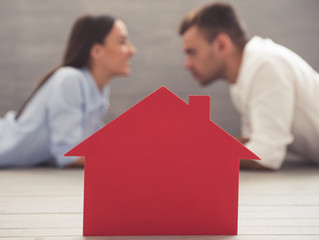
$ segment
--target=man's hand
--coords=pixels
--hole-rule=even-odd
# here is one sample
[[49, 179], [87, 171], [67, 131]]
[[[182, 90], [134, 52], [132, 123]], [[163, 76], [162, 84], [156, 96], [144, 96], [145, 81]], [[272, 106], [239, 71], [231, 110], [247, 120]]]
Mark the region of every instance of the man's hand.
[[[242, 169], [246, 169], [263, 170], [273, 170], [265, 167], [258, 163], [258, 162], [251, 160], [242, 159], [241, 161], [240, 159], [240, 168]], [[238, 137], [235, 138], [241, 143], [244, 144], [248, 142], [249, 140], [249, 139], [240, 136]]]
[[262, 170], [271, 170], [273, 169], [267, 168], [265, 167], [258, 163], [258, 162], [251, 160], [242, 159], [241, 161], [240, 159], [240, 167], [241, 169], [245, 169]]
[[234, 138], [240, 142], [240, 143], [244, 144], [248, 142], [249, 140], [249, 139], [239, 136], [240, 137], [236, 137]]

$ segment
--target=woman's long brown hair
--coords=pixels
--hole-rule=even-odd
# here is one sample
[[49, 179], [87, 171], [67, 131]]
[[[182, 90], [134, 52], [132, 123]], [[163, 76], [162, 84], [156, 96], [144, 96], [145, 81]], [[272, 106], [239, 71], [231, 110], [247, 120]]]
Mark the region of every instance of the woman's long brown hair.
[[64, 55], [62, 63], [57, 67], [53, 69], [45, 75], [43, 77], [17, 113], [16, 118], [17, 119], [21, 116], [22, 112], [35, 94], [44, 84], [57, 69], [64, 66], [70, 66], [76, 68], [81, 68], [87, 66], [89, 62], [90, 58], [90, 52], [93, 45], [97, 43], [102, 44], [104, 43], [105, 38], [111, 30], [113, 26], [115, 21], [114, 17], [105, 15], [99, 16], [84, 15], [77, 19], [74, 24], [72, 28]]

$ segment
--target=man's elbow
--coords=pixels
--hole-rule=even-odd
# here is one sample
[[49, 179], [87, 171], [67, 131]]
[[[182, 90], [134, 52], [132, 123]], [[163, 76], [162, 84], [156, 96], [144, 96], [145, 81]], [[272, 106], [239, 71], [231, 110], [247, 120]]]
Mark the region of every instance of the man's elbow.
[[262, 165], [256, 161], [244, 159], [243, 159], [241, 160], [240, 161], [240, 169], [244, 169], [259, 170], [272, 170], [272, 171], [276, 169], [269, 168]]

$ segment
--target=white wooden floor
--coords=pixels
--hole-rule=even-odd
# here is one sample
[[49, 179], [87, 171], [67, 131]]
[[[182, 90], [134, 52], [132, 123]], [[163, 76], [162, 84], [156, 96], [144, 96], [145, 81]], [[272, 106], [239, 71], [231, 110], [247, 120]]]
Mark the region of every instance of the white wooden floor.
[[19, 239], [27, 240], [32, 239], [44, 240], [63, 239], [71, 240], [82, 239], [90, 240], [97, 239], [124, 240], [128, 239], [161, 240], [167, 239], [204, 240], [212, 239], [231, 240], [282, 240], [304, 240], [319, 240], [319, 168], [298, 165], [294, 165], [277, 172], [263, 172], [241, 171], [240, 175], [239, 218], [239, 236], [185, 236], [117, 237], [82, 237], [83, 174], [83, 170], [76, 169], [62, 170], [50, 168], [42, 168], [7, 170], [0, 170], [0, 239], [14, 240]]

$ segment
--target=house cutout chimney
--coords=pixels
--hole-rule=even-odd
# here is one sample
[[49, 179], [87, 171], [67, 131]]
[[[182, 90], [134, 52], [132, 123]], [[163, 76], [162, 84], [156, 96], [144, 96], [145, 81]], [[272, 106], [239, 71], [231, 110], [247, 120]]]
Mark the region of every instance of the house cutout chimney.
[[189, 105], [192, 111], [196, 112], [200, 118], [210, 120], [210, 96], [189, 96]]

